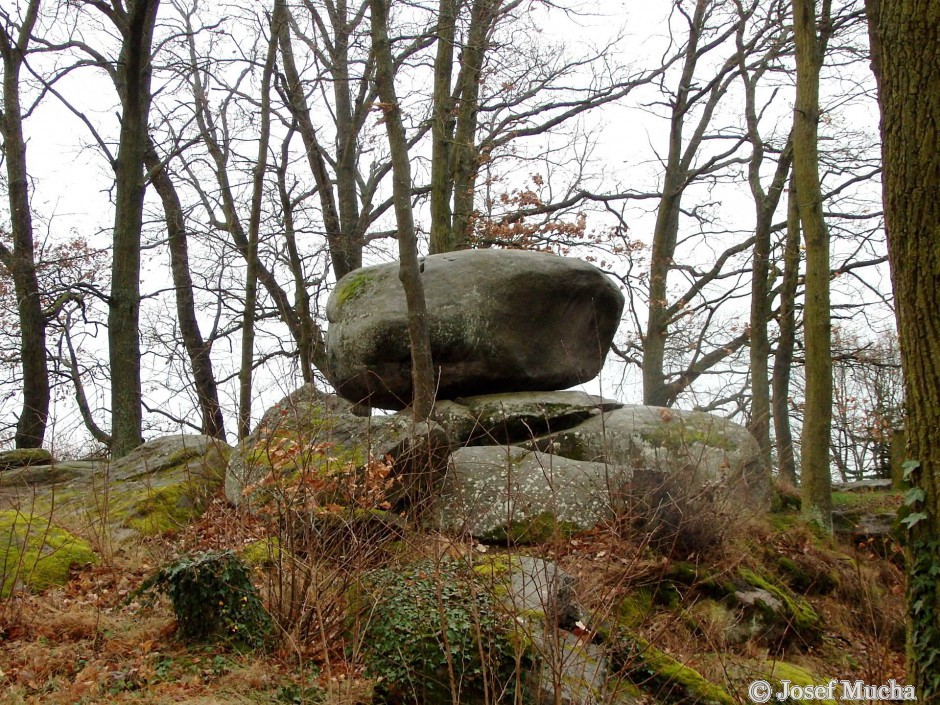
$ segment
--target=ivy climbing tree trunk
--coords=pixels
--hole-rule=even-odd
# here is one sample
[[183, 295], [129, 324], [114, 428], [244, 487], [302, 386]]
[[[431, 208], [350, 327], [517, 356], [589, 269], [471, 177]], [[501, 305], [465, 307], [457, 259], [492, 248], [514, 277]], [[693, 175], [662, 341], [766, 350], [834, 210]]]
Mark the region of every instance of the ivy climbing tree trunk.
[[[793, 134], [794, 179], [797, 191], [799, 215], [806, 246], [806, 264], [804, 318], [806, 395], [802, 436], [802, 512], [804, 519], [830, 531], [832, 527], [831, 481], [829, 459], [832, 406], [832, 371], [829, 282], [830, 275], [829, 236], [822, 209], [822, 196], [818, 168], [819, 78], [826, 38], [818, 34], [814, 0], [793, 0], [794, 28], [797, 68]], [[830, 0], [823, 0], [822, 27], [828, 23]]]
[[388, 0], [370, 0], [373, 52], [375, 56], [376, 83], [387, 132], [392, 163], [394, 205], [398, 234], [400, 268], [399, 277], [403, 285], [407, 302], [412, 365], [412, 408], [418, 418], [428, 418], [432, 411], [435, 393], [434, 377], [428, 329], [428, 316], [417, 250], [417, 243], [411, 203], [411, 176], [407, 141], [394, 84], [394, 65], [388, 33]]
[[913, 488], [908, 496], [912, 511], [907, 520], [911, 534], [908, 570], [908, 675], [922, 703], [940, 703], [940, 581], [936, 575], [940, 561], [940, 198], [940, 90], [940, 46], [937, 42], [937, 29], [940, 25], [940, 4], [934, 0], [867, 0], [874, 71], [878, 82], [881, 122], [885, 220], [904, 375], [907, 408], [906, 431], [908, 456], [917, 464], [909, 476]]

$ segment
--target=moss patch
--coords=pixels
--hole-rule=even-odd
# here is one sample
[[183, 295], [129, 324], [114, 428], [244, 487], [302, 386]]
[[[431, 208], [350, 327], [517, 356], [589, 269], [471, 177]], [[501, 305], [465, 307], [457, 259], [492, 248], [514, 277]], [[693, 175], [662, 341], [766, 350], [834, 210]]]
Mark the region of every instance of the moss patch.
[[722, 687], [708, 680], [696, 670], [678, 661], [639, 637], [630, 636], [624, 650], [620, 655], [621, 664], [627, 676], [644, 690], [652, 694], [657, 701], [692, 703], [702, 705], [737, 705], [737, 701]]
[[360, 272], [358, 273], [351, 273], [340, 282], [335, 293], [338, 304], [342, 305], [364, 294], [368, 289], [374, 278], [372, 274]]
[[765, 590], [776, 598], [784, 605], [786, 614], [782, 615], [787, 621], [787, 626], [799, 634], [804, 640], [811, 641], [820, 635], [819, 616], [808, 602], [790, 591], [769, 581], [751, 570], [743, 568], [738, 572], [750, 585]]
[[96, 562], [96, 557], [88, 543], [65, 530], [36, 515], [23, 514], [15, 510], [0, 511], [0, 585], [0, 596], [6, 597], [19, 585], [33, 591], [40, 591], [52, 585], [65, 583], [68, 579], [70, 567]]
[[652, 446], [678, 452], [694, 444], [699, 444], [728, 451], [736, 450], [736, 444], [727, 438], [717, 429], [707, 426], [700, 426], [686, 421], [670, 424], [663, 423], [655, 428], [641, 432], [641, 437]]
[[499, 527], [483, 538], [489, 541], [500, 543], [517, 544], [533, 544], [568, 538], [578, 532], [580, 528], [574, 523], [557, 519], [551, 512], [543, 512], [523, 520], [514, 521], [508, 526]]
[[[803, 687], [823, 685], [827, 684], [830, 679], [820, 677], [801, 667], [781, 661], [765, 662], [758, 665], [756, 670], [773, 684], [777, 692], [782, 691], [782, 681], [787, 681], [791, 684]], [[798, 699], [790, 697], [781, 701], [775, 700], [775, 702], [805, 703], [816, 702], [826, 705], [836, 705], [835, 700], [825, 699]]]

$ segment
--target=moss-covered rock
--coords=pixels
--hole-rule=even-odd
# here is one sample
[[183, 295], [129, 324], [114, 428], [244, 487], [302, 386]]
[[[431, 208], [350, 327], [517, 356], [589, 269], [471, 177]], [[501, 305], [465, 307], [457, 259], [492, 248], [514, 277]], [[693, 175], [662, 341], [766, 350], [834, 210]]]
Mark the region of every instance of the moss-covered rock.
[[770, 508], [770, 477], [760, 466], [756, 441], [744, 427], [711, 414], [637, 405], [628, 406], [595, 416], [574, 427], [536, 439], [531, 445], [574, 460], [600, 462], [610, 465], [666, 474], [680, 473], [690, 489], [721, 482], [726, 495], [735, 495], [751, 507]]
[[226, 472], [225, 489], [227, 500], [236, 505], [244, 505], [253, 511], [273, 500], [281, 503], [282, 510], [291, 504], [300, 488], [306, 493], [304, 503], [311, 506], [359, 506], [357, 491], [369, 495], [379, 507], [385, 500], [393, 504], [414, 505], [426, 498], [437, 475], [442, 472], [450, 446], [445, 432], [438, 424], [419, 421], [407, 413], [385, 416], [364, 417], [357, 414], [354, 405], [336, 396], [322, 393], [313, 384], [307, 384], [281, 400], [265, 413], [256, 429], [235, 451]]
[[737, 705], [737, 701], [720, 685], [708, 680], [697, 670], [677, 660], [638, 636], [632, 635], [624, 638], [617, 651], [613, 668], [621, 672], [644, 691], [650, 694], [656, 702], [677, 702], [700, 705]]
[[0, 472], [17, 468], [35, 465], [48, 465], [52, 463], [52, 455], [50, 451], [42, 448], [19, 448], [0, 452]]
[[210, 496], [222, 486], [231, 449], [228, 445], [207, 436], [175, 435], [154, 439], [111, 465], [107, 472], [108, 484], [107, 491], [102, 490], [102, 496], [106, 498], [106, 520], [146, 536], [157, 535], [178, 530], [201, 515]]
[[21, 513], [15, 510], [0, 511], [0, 597], [5, 597], [20, 586], [32, 591], [40, 591], [52, 585], [66, 583], [71, 567], [96, 562], [96, 557], [89, 544], [41, 516]]

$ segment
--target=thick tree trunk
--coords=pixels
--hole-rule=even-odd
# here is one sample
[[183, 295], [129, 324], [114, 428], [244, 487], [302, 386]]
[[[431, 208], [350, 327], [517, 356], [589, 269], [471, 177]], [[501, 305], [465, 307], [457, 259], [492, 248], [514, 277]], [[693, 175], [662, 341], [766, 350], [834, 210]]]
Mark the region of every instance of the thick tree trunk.
[[940, 349], [940, 152], [937, 148], [940, 139], [940, 51], [936, 34], [940, 23], [940, 5], [934, 0], [867, 0], [874, 67], [879, 86], [883, 161], [884, 205], [907, 404], [906, 434], [908, 457], [918, 464], [909, 477], [913, 487], [923, 492], [923, 499], [912, 506], [908, 575], [908, 609], [909, 625], [908, 674], [921, 703], [940, 703], [940, 583], [935, 576], [940, 559]]
[[428, 329], [428, 318], [417, 248], [411, 203], [411, 177], [407, 141], [394, 84], [394, 69], [388, 34], [388, 11], [387, 0], [370, 0], [373, 50], [376, 63], [376, 83], [384, 114], [392, 162], [394, 204], [398, 231], [400, 270], [399, 276], [404, 288], [408, 310], [408, 325], [411, 348], [413, 393], [412, 408], [418, 418], [429, 418], [433, 407], [435, 387]]
[[791, 177], [788, 197], [787, 228], [784, 246], [783, 268], [778, 319], [779, 335], [774, 360], [772, 379], [773, 414], [779, 478], [792, 485], [796, 484], [796, 468], [794, 448], [790, 419], [789, 391], [796, 330], [795, 308], [799, 273], [801, 232], [795, 183]]
[[0, 31], [0, 53], [3, 63], [3, 110], [0, 120], [6, 169], [13, 247], [12, 252], [0, 245], [0, 259], [10, 272], [14, 283], [20, 330], [20, 358], [23, 380], [23, 406], [17, 423], [15, 441], [17, 449], [40, 447], [43, 443], [50, 401], [50, 389], [46, 347], [46, 326], [36, 269], [26, 156], [26, 146], [23, 134], [19, 87], [20, 70], [39, 8], [39, 0], [32, 0], [27, 8], [23, 24], [16, 38]]
[[797, 71], [794, 116], [794, 176], [797, 189], [800, 220], [806, 246], [806, 268], [804, 317], [806, 393], [802, 438], [802, 512], [804, 519], [831, 531], [831, 481], [829, 455], [832, 408], [832, 374], [829, 283], [830, 273], [828, 232], [824, 218], [818, 168], [819, 77], [822, 54], [816, 27], [816, 14], [813, 0], [793, 0]]
[[452, 250], [467, 248], [474, 208], [475, 187], [481, 158], [476, 142], [477, 137], [480, 84], [488, 38], [500, 0], [474, 0], [472, 8], [466, 44], [461, 55], [460, 82], [458, 86], [459, 95], [453, 144], [450, 157], [454, 199], [451, 239]]
[[151, 101], [151, 47], [159, 0], [134, 0], [127, 5], [126, 21], [122, 29], [122, 48], [116, 69], [117, 86], [122, 105], [119, 145], [115, 166], [115, 215], [108, 323], [111, 372], [112, 458], [120, 458], [142, 443], [142, 424], [139, 325], [140, 293], [139, 289], [142, 217], [145, 190], [144, 157], [148, 142], [148, 120]]
[[194, 292], [189, 263], [188, 246], [188, 235], [182, 205], [175, 187], [164, 165], [158, 157], [151, 144], [145, 155], [145, 163], [153, 185], [162, 201], [166, 226], [178, 321], [182, 338], [193, 372], [193, 378], [202, 419], [202, 433], [225, 441], [224, 421], [211, 359], [211, 346], [202, 337], [196, 314]]
[[452, 94], [452, 78], [457, 0], [440, 0], [436, 37], [437, 47], [434, 70], [430, 212], [431, 216], [430, 241], [430, 254], [453, 251], [456, 245], [451, 219], [451, 199], [453, 184], [450, 164], [451, 158], [451, 146], [454, 138], [455, 106]]

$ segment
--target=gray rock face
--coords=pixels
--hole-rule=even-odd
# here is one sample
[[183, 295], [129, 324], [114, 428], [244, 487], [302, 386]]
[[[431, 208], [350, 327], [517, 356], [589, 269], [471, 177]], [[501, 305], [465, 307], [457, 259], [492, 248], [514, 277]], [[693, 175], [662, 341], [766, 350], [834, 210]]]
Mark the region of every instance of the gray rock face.
[[265, 413], [258, 427], [234, 452], [226, 473], [225, 486], [226, 498], [237, 506], [255, 491], [259, 482], [273, 471], [285, 475], [299, 471], [325, 478], [361, 471], [371, 459], [391, 462], [396, 479], [391, 498], [425, 491], [435, 468], [442, 470], [450, 446], [446, 434], [438, 424], [419, 422], [406, 413], [382, 417], [365, 417], [354, 414], [352, 404], [334, 395], [321, 393], [309, 383], [283, 399]]
[[[422, 276], [428, 308], [432, 353], [439, 377], [438, 399], [491, 393], [562, 389], [591, 379], [598, 375], [620, 320], [625, 298], [607, 276], [587, 262], [541, 253], [499, 250], [471, 250], [425, 257]], [[327, 304], [328, 331], [326, 341], [331, 380], [340, 395], [352, 401], [390, 409], [403, 409], [411, 400], [411, 371], [406, 301], [398, 276], [398, 263], [356, 269], [338, 282]]]
[[630, 467], [616, 467], [594, 462], [585, 462], [511, 446], [480, 446], [462, 448], [451, 454], [440, 498], [439, 523], [447, 530], [470, 534], [481, 539], [524, 541], [543, 540], [557, 525], [577, 530], [589, 528], [611, 517], [617, 490], [630, 480]]
[[750, 506], [762, 506], [769, 501], [769, 479], [758, 463], [759, 450], [753, 437], [744, 427], [711, 414], [645, 406], [627, 406], [592, 418], [575, 427], [528, 442], [528, 447], [580, 461], [599, 462], [640, 471], [682, 472], [692, 487], [719, 484], [725, 486], [727, 490], [747, 499]]

